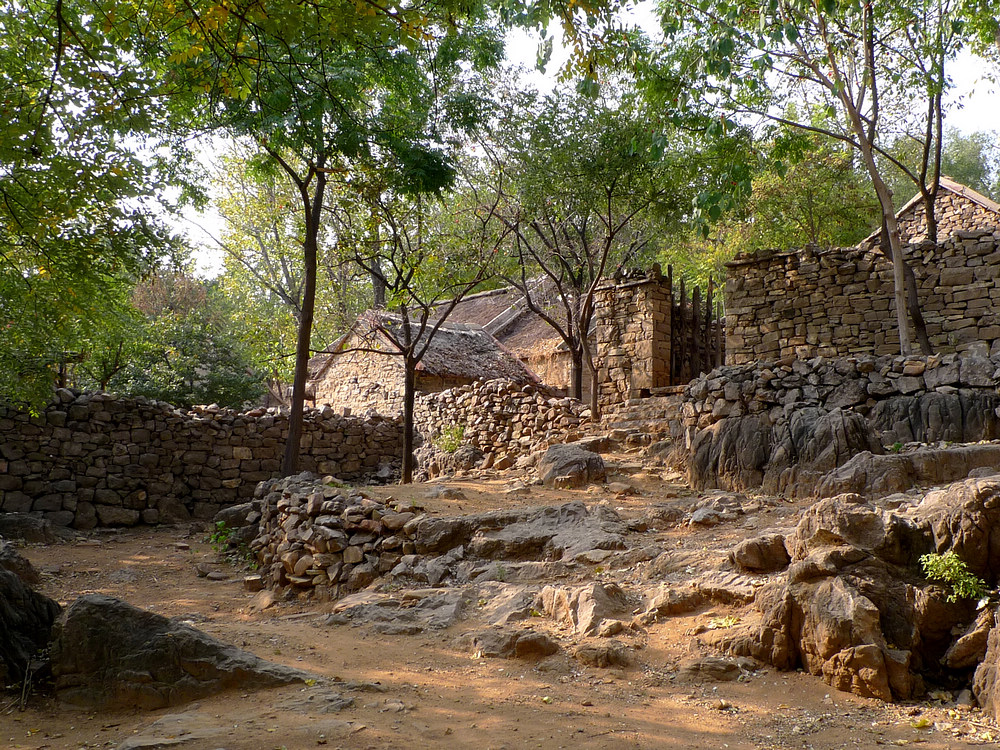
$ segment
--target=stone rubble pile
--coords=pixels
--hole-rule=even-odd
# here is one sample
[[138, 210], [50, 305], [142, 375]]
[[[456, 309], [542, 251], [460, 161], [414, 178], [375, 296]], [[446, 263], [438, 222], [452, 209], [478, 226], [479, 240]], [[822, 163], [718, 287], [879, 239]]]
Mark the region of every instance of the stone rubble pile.
[[[287, 414], [275, 409], [258, 409], [242, 412], [210, 406], [184, 411], [160, 401], [58, 389], [52, 402], [37, 415], [0, 406], [0, 511], [38, 514], [57, 526], [72, 526], [78, 529], [212, 518], [221, 508], [252, 498], [257, 483], [278, 475], [288, 428]], [[300, 463], [304, 470], [333, 474], [349, 480], [361, 479], [398, 466], [401, 454], [401, 422], [377, 417], [366, 419], [344, 417], [327, 408], [305, 410]]]
[[461, 444], [479, 450], [483, 455], [478, 468], [508, 469], [519, 456], [529, 454], [546, 445], [546, 441], [581, 426], [585, 406], [575, 399], [552, 397], [544, 388], [531, 385], [522, 386], [508, 380], [497, 379], [463, 386], [419, 397], [415, 409], [415, 421], [430, 445], [419, 458], [425, 467], [438, 458], [435, 454], [448, 451], [442, 448], [449, 438], [459, 438]]
[[417, 524], [423, 517], [418, 506], [396, 502], [387, 505], [367, 497], [356, 489], [345, 487], [331, 477], [319, 479], [308, 472], [291, 477], [262, 483], [258, 487], [251, 518], [259, 516], [259, 534], [249, 545], [258, 560], [267, 586], [272, 589], [291, 587], [300, 591], [310, 591], [319, 600], [330, 600], [365, 587], [378, 577], [392, 570], [406, 556], [416, 553], [415, 537]]

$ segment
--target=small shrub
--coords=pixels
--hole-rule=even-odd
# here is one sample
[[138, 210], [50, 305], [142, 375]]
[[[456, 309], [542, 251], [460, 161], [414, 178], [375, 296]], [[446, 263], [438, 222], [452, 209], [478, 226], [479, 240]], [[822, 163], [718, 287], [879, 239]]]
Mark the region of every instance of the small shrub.
[[452, 454], [460, 447], [464, 436], [464, 425], [453, 425], [443, 429], [441, 432], [433, 441], [434, 446], [446, 453]]
[[959, 598], [979, 600], [987, 594], [987, 587], [985, 582], [970, 572], [965, 562], [960, 559], [954, 552], [950, 551], [942, 555], [936, 553], [926, 554], [920, 557], [919, 561], [924, 574], [929, 579], [943, 582], [951, 586], [951, 592], [947, 598], [948, 602], [956, 602]]
[[903, 447], [903, 443], [898, 441], [889, 446], [892, 453], [896, 454], [900, 453]]
[[215, 523], [214, 530], [207, 539], [215, 552], [219, 554], [225, 553], [228, 550], [230, 539], [233, 533], [233, 529], [229, 528], [224, 521], [219, 521]]

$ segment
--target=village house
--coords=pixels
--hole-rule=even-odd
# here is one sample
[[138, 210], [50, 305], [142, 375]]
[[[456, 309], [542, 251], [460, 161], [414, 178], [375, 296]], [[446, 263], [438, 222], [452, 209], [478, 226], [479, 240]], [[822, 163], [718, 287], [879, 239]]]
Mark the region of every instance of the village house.
[[[403, 408], [404, 367], [402, 358], [394, 348], [385, 333], [386, 328], [401, 324], [400, 317], [383, 312], [368, 311], [360, 316], [348, 332], [337, 341], [329, 351], [316, 355], [310, 362], [310, 389], [317, 405], [328, 405], [339, 410], [348, 409], [355, 413], [373, 410], [385, 416], [401, 415]], [[481, 326], [447, 322], [438, 329], [416, 370], [416, 392], [424, 394], [437, 392], [478, 381], [503, 378], [522, 385], [539, 385], [539, 378]]]

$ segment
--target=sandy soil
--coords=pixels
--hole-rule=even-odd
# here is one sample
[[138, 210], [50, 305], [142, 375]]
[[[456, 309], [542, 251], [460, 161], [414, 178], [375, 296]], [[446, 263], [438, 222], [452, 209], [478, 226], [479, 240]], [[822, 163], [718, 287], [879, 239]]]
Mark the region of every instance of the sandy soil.
[[[1000, 732], [976, 710], [956, 707], [942, 698], [909, 705], [890, 705], [834, 691], [814, 676], [763, 669], [735, 682], [684, 681], [677, 672], [679, 663], [712, 651], [699, 631], [735, 611], [719, 607], [663, 621], [624, 638], [636, 649], [637, 664], [628, 670], [587, 668], [568, 657], [572, 637], [547, 619], [531, 623], [566, 645], [561, 654], [539, 662], [478, 658], [455, 643], [468, 624], [413, 636], [386, 636], [362, 627], [323, 624], [333, 605], [285, 601], [260, 613], [251, 606], [253, 594], [242, 590], [243, 569], [219, 560], [207, 542], [205, 526], [97, 532], [55, 545], [26, 547], [23, 552], [44, 574], [43, 592], [65, 604], [84, 593], [101, 592], [170, 617], [181, 616], [206, 632], [270, 660], [316, 673], [317, 683], [244, 694], [233, 691], [181, 707], [151, 712], [89, 713], [70, 709], [37, 695], [22, 712], [15, 698], [0, 696], [0, 748], [145, 748], [177, 746], [193, 750], [303, 748], [656, 748], [811, 748], [825, 750], [918, 744], [929, 749], [993, 745]], [[532, 487], [528, 498], [505, 494], [509, 478], [489, 477], [448, 482], [463, 491], [465, 500], [429, 498], [429, 486], [374, 488], [375, 496], [418, 497], [428, 510], [442, 514], [471, 513], [512, 504], [541, 505], [579, 497], [588, 503], [609, 502], [627, 517], [639, 517], [654, 504], [689, 492], [676, 477], [658, 470], [646, 471], [624, 458], [616, 463], [617, 477], [640, 489], [636, 497], [614, 497], [605, 489], [553, 491]], [[793, 522], [801, 506], [778, 501], [733, 526], [696, 531], [685, 528], [636, 534], [635, 544], [702, 550], [730, 544], [753, 528]], [[197, 564], [206, 562], [229, 574], [228, 580], [216, 581], [198, 575]], [[338, 698], [354, 699], [338, 711]]]

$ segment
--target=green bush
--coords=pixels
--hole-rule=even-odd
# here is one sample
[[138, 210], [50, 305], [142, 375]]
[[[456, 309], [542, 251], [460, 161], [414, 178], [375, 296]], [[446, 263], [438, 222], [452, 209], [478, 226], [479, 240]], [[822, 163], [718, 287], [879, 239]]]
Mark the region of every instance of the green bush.
[[454, 453], [460, 446], [464, 437], [464, 425], [453, 425], [443, 429], [439, 435], [432, 441], [437, 448], [449, 454]]
[[928, 579], [947, 583], [951, 588], [951, 592], [947, 598], [948, 602], [956, 602], [959, 598], [979, 600], [987, 594], [987, 587], [985, 582], [970, 572], [965, 562], [960, 559], [954, 552], [950, 551], [942, 555], [936, 553], [926, 554], [920, 557], [919, 561], [924, 574]]

